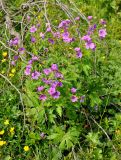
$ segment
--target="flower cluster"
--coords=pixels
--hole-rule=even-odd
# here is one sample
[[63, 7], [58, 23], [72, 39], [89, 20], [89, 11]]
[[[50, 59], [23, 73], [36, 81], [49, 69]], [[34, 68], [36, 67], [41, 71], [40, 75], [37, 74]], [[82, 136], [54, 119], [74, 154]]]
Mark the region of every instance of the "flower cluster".
[[85, 96], [86, 95], [81, 96], [77, 96], [75, 95], [77, 91], [77, 89], [73, 87], [74, 88], [70, 88], [72, 89], [70, 90], [72, 94], [71, 99], [72, 102], [74, 103], [78, 101], [78, 99], [81, 103], [84, 102]]

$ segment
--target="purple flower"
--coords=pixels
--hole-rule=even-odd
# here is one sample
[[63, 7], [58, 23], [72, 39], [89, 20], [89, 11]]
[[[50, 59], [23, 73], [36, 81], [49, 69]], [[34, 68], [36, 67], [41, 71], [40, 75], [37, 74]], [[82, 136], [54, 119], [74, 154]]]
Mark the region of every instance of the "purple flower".
[[73, 41], [72, 37], [71, 39], [70, 36], [68, 32], [64, 32], [62, 35], [63, 41], [69, 43]]
[[48, 32], [52, 31], [51, 30], [51, 27], [49, 27], [45, 30]]
[[54, 40], [50, 38], [48, 38], [48, 42], [52, 44], [54, 44]]
[[81, 39], [87, 42], [90, 41], [91, 41], [91, 39], [89, 35], [86, 35], [81, 38]]
[[81, 19], [80, 18], [79, 16], [74, 19], [77, 20], [77, 21]]
[[40, 76], [40, 72], [36, 71], [32, 73], [32, 79], [36, 79], [37, 80]]
[[36, 25], [33, 26], [30, 28], [30, 32], [33, 33], [37, 31], [37, 28], [34, 26]]
[[89, 27], [89, 31], [93, 31], [90, 33], [94, 33], [93, 32], [97, 27], [97, 25], [95, 24]]
[[52, 88], [56, 88], [58, 85], [58, 81], [53, 81], [55, 82], [52, 82], [51, 86]]
[[17, 37], [13, 38], [15, 39], [10, 40], [10, 46], [14, 46], [18, 45], [19, 41], [19, 38]]
[[56, 92], [52, 94], [52, 96], [54, 99], [58, 99], [60, 97], [60, 93], [61, 92], [57, 91]]
[[39, 96], [39, 99], [43, 101], [45, 101], [47, 99], [46, 95], [43, 94]]
[[32, 66], [31, 65], [27, 65], [24, 73], [26, 74], [24, 75], [30, 75]]
[[84, 95], [80, 97], [80, 102], [84, 102], [85, 96], [86, 95]]
[[36, 26], [39, 28], [40, 27], [40, 23], [39, 22]]
[[57, 32], [53, 33], [53, 36], [59, 38], [61, 37], [60, 32]]
[[30, 75], [31, 71], [31, 69], [30, 68], [26, 68], [24, 72], [25, 75]]
[[52, 79], [48, 80], [44, 78], [42, 78], [42, 81], [47, 84], [51, 84], [52, 82], [52, 80], [50, 80]]
[[79, 46], [78, 48], [77, 46], [74, 50], [77, 52], [81, 51], [80, 50]]
[[53, 71], [49, 68], [45, 69], [43, 71], [45, 75], [48, 75]]
[[27, 65], [26, 68], [31, 69], [33, 67], [31, 65]]
[[105, 38], [107, 34], [106, 29], [100, 29], [98, 33], [99, 33], [100, 38]]
[[71, 93], [76, 93], [77, 89], [73, 87], [72, 89], [71, 87]]
[[86, 49], [90, 49], [95, 50], [96, 46], [93, 42], [90, 41], [86, 43]]
[[76, 54], [77, 58], [82, 58], [82, 52], [79, 52]]
[[30, 66], [32, 64], [33, 60], [29, 60], [28, 63]]
[[15, 57], [14, 55], [14, 60], [18, 60], [19, 56], [17, 54]]
[[41, 138], [44, 138], [45, 137], [45, 133], [43, 131], [40, 135]]
[[51, 68], [53, 71], [57, 71], [58, 69], [58, 65], [57, 64], [53, 64], [52, 63]]
[[44, 33], [43, 34], [41, 31], [40, 36], [43, 40], [45, 35], [44, 34]]
[[106, 21], [102, 19], [100, 19], [100, 24], [105, 25], [106, 23]]
[[39, 58], [36, 56], [32, 56], [32, 61], [38, 61]]
[[31, 37], [31, 42], [33, 43], [37, 42], [36, 41], [35, 37]]
[[28, 14], [27, 16], [27, 20], [29, 23], [30, 19], [30, 16]]
[[63, 86], [62, 82], [58, 82], [57, 86], [62, 87]]
[[59, 24], [58, 28], [67, 28], [71, 22], [71, 21], [67, 19], [68, 20], [64, 20]]
[[92, 20], [93, 17], [92, 16], [88, 16], [87, 18], [89, 21]]
[[78, 101], [78, 97], [74, 96], [72, 96], [71, 99], [72, 102], [77, 102]]
[[56, 91], [57, 90], [53, 87], [50, 87], [48, 91], [49, 94], [51, 95], [55, 93]]
[[15, 61], [11, 61], [11, 65], [15, 66]]
[[25, 48], [21, 47], [23, 48], [19, 48], [18, 51], [19, 52], [21, 53], [19, 54], [24, 54]]
[[55, 77], [58, 78], [63, 78], [63, 77], [62, 73], [58, 72], [55, 72]]
[[39, 92], [44, 90], [44, 86], [39, 86], [37, 89], [38, 93]]

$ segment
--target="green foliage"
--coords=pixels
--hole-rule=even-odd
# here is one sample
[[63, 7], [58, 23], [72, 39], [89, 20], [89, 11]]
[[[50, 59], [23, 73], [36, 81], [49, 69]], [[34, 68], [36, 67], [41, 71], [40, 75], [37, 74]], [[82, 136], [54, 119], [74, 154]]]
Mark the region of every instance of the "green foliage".
[[[10, 10], [11, 17], [15, 30], [21, 34], [23, 34], [23, 44], [26, 49], [25, 54], [20, 54], [21, 56], [16, 62], [16, 66], [11, 66], [11, 61], [16, 54], [12, 50], [18, 50], [18, 48], [14, 46], [11, 50], [0, 43], [0, 58], [1, 62], [0, 71], [1, 80], [0, 87], [0, 107], [0, 160], [7, 160], [61, 160], [120, 160], [121, 154], [121, 69], [121, 26], [121, 2], [118, 0], [90, 0], [73, 0], [77, 6], [86, 16], [93, 15], [93, 23], [98, 25], [93, 37], [94, 41], [97, 45], [96, 51], [85, 50], [85, 45], [78, 37], [77, 28], [80, 32], [81, 36], [85, 35], [88, 27], [86, 22], [81, 19], [78, 24], [76, 23], [69, 28], [69, 31], [72, 36], [78, 39], [72, 43], [65, 43], [60, 39], [53, 38], [55, 43], [55, 45], [48, 43], [48, 38], [51, 38], [51, 34], [48, 32], [44, 39], [41, 39], [39, 33], [41, 32], [45, 32], [45, 20], [48, 17], [53, 26], [55, 32], [61, 20], [71, 18], [67, 16], [75, 17], [79, 14], [75, 11], [75, 7], [71, 4], [69, 0], [60, 1], [67, 5], [61, 6], [54, 5], [54, 1], [47, 3], [47, 17], [45, 18], [45, 11], [43, 5], [35, 2], [37, 1], [29, 2], [34, 4], [28, 8], [23, 9], [22, 4], [28, 2], [24, 0], [7, 1], [7, 6]], [[34, 80], [29, 76], [25, 76], [24, 72], [32, 53], [39, 57], [39, 61], [35, 61], [32, 67], [32, 71], [36, 70], [42, 72], [43, 69], [48, 68], [54, 63], [58, 64], [59, 73], [62, 73], [64, 78], [59, 78], [59, 80], [64, 86], [57, 89], [61, 94], [59, 99], [53, 99], [47, 92], [49, 88], [46, 84], [43, 92], [48, 96], [46, 101], [40, 101], [39, 97], [41, 93], [37, 91], [37, 87], [45, 84], [40, 80]], [[100, 27], [99, 21], [102, 17], [107, 21], [106, 27], [108, 34], [105, 40], [98, 39], [98, 31]], [[1, 23], [1, 39], [6, 45], [9, 45], [5, 42], [11, 39], [9, 32], [6, 30], [5, 23]], [[40, 23], [40, 29], [38, 26], [38, 32], [34, 34], [37, 42], [34, 44], [30, 42], [31, 35], [29, 31], [30, 27], [39, 23]], [[83, 96], [84, 100], [72, 103], [71, 99], [73, 94], [69, 91], [73, 87], [77, 88], [76, 95], [79, 99]], [[74, 48], [79, 46], [82, 50], [83, 56], [81, 59], [76, 58]], [[4, 12], [0, 10], [0, 22], [4, 22]], [[58, 80], [58, 77], [54, 78], [54, 73], [51, 73], [47, 79]], [[31, 17], [31, 21], [29, 23], [26, 19], [27, 14]], [[8, 56], [3, 56], [3, 52], [7, 52]], [[47, 77], [42, 73], [41, 79]], [[6, 120], [10, 121], [6, 125]], [[29, 147], [27, 151], [24, 147]], [[45, 52], [47, 48], [49, 52]], [[13, 73], [12, 69], [16, 69]], [[38, 11], [38, 4], [40, 9]]]

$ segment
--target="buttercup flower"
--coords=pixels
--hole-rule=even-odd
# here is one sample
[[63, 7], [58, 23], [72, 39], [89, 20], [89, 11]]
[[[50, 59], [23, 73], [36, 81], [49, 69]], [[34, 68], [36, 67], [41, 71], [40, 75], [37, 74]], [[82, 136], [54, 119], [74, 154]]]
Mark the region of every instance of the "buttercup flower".
[[16, 69], [14, 67], [11, 71], [11, 73], [15, 73], [16, 71]]
[[30, 32], [33, 33], [37, 31], [37, 28], [34, 26], [36, 25], [33, 26], [30, 28]]
[[6, 62], [6, 59], [2, 59], [1, 61], [2, 63]]
[[3, 52], [2, 55], [4, 57], [8, 56], [7, 55], [7, 52]]
[[30, 150], [29, 146], [24, 146], [24, 151], [26, 151], [26, 152]]
[[9, 125], [9, 120], [5, 120], [4, 123], [5, 125]]
[[2, 145], [6, 144], [6, 141], [1, 141], [0, 139], [0, 146], [4, 146]]
[[10, 129], [10, 133], [13, 134], [14, 133], [14, 129], [16, 128], [12, 127]]
[[3, 130], [1, 130], [0, 133], [0, 135], [3, 135], [5, 131]]
[[14, 75], [15, 74], [11, 73], [10, 72], [9, 77], [13, 77]]

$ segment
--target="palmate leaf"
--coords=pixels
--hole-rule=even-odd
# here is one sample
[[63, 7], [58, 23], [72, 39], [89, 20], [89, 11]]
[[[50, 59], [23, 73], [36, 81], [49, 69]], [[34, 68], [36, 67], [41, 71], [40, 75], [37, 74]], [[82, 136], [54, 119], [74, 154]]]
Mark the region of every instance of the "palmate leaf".
[[61, 150], [66, 149], [68, 149], [74, 146], [74, 144], [76, 144], [78, 140], [79, 134], [79, 132], [76, 128], [72, 127], [74, 128], [70, 128], [66, 134], [61, 128], [57, 128], [59, 129], [55, 131], [57, 132], [52, 134], [53, 135], [48, 136], [48, 139], [52, 140], [57, 143], [61, 143], [59, 145], [59, 147]]

